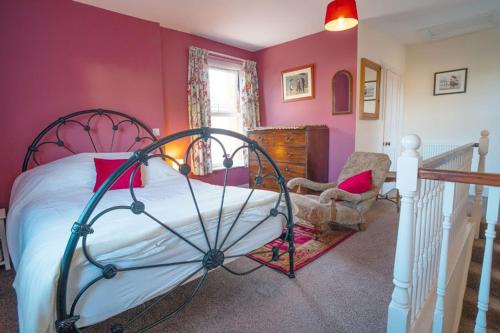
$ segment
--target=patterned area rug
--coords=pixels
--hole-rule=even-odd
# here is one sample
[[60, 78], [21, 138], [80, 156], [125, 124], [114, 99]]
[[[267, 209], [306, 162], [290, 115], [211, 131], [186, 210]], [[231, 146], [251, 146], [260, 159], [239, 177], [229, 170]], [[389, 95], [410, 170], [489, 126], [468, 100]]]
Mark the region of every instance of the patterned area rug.
[[[336, 246], [354, 234], [356, 230], [340, 226], [336, 226], [334, 230], [327, 240], [323, 242], [315, 239], [314, 228], [313, 226], [302, 224], [295, 224], [294, 233], [295, 242], [294, 269], [296, 271], [320, 257], [320, 256]], [[275, 246], [280, 244], [281, 240], [275, 240], [254, 251], [248, 255], [248, 257], [259, 262], [268, 262], [272, 256], [272, 252], [260, 253], [264, 251], [270, 251]], [[282, 255], [278, 261], [274, 261], [267, 264], [270, 267], [285, 273], [289, 273], [289, 255]], [[288, 244], [284, 243], [280, 249], [280, 253], [288, 249]]]

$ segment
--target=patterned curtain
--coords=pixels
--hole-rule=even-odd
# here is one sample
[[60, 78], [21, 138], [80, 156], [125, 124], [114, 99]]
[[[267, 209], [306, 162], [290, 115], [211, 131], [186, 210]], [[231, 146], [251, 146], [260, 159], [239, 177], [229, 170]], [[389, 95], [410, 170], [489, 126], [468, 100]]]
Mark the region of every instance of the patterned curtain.
[[[260, 126], [259, 96], [256, 62], [249, 60], [245, 60], [243, 66], [242, 74], [240, 77], [240, 109], [242, 113], [244, 131]], [[245, 166], [248, 166], [248, 152], [246, 148], [243, 150]]]
[[[189, 52], [188, 81], [188, 109], [190, 125], [191, 129], [202, 127], [211, 127], [210, 110], [209, 76], [208, 59], [208, 51], [200, 48], [190, 47]], [[206, 175], [212, 172], [211, 150], [210, 141], [206, 142], [199, 140], [193, 146], [191, 156], [191, 164], [193, 173], [197, 175]]]
[[241, 110], [243, 118], [243, 126], [245, 130], [254, 128], [260, 126], [259, 98], [256, 62], [250, 60], [246, 60], [243, 65], [243, 69], [240, 84], [240, 96]]

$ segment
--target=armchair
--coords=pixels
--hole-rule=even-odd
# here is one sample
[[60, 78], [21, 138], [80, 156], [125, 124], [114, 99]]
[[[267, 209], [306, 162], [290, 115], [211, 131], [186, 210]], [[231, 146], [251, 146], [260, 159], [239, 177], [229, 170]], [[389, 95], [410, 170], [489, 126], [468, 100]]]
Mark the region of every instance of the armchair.
[[[323, 237], [332, 229], [333, 223], [345, 225], [357, 225], [362, 232], [366, 227], [365, 214], [373, 204], [389, 170], [391, 162], [386, 154], [375, 153], [355, 152], [348, 159], [338, 178], [338, 182], [326, 183], [319, 183], [303, 178], [294, 178], [287, 183], [287, 187], [292, 190], [297, 188], [297, 193], [291, 193], [292, 204], [294, 213], [294, 217], [297, 222], [305, 222], [313, 225], [319, 237]], [[360, 194], [354, 194], [340, 189], [336, 186], [348, 178], [366, 170], [372, 170], [372, 189]], [[322, 193], [318, 195], [301, 194], [303, 188]]]

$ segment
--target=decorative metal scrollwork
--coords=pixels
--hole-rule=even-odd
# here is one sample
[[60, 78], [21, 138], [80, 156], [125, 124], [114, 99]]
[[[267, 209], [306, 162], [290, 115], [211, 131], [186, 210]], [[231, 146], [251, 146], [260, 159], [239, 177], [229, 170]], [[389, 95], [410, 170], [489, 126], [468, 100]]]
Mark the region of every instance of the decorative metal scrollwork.
[[[275, 163], [266, 152], [255, 142], [240, 134], [222, 129], [201, 128], [181, 132], [168, 136], [138, 151], [107, 179], [90, 200], [73, 228], [62, 260], [57, 292], [57, 314], [58, 332], [79, 332], [83, 329], [78, 328], [78, 315], [76, 311], [78, 302], [89, 288], [104, 280], [112, 280], [117, 276], [132, 271], [138, 271], [170, 266], [195, 264], [194, 271], [175, 285], [171, 290], [151, 301], [124, 323], [116, 324], [109, 328], [108, 332], [125, 332], [134, 331], [143, 332], [170, 318], [190, 303], [208, 278], [208, 273], [217, 268], [222, 268], [231, 274], [246, 275], [280, 258], [285, 255], [289, 255], [289, 277], [294, 277], [294, 249], [293, 222], [290, 198], [284, 179]], [[89, 238], [94, 236], [98, 229], [94, 227], [104, 215], [119, 210], [128, 210], [134, 214], [146, 216], [151, 222], [159, 225], [165, 233], [180, 240], [199, 253], [198, 258], [191, 260], [170, 261], [138, 266], [124, 266], [101, 261], [92, 255], [88, 248]], [[144, 202], [139, 201], [132, 185], [135, 173], [142, 166], [146, 167], [152, 158], [160, 158], [177, 164], [179, 173], [185, 177], [198, 218], [200, 229], [203, 233], [205, 246], [198, 245], [189, 238], [151, 213]], [[221, 189], [221, 201], [217, 217], [217, 224], [214, 237], [209, 238], [197, 198], [190, 177], [190, 169], [189, 158], [193, 144], [198, 140], [211, 140], [220, 145], [224, 154], [224, 183]], [[252, 268], [242, 271], [237, 271], [227, 266], [227, 260], [246, 256], [249, 253], [228, 254], [229, 250], [267, 221], [276, 216], [281, 216], [285, 226], [277, 239], [279, 244], [266, 252], [271, 254], [269, 261], [254, 264]], [[221, 228], [228, 176], [228, 172], [233, 168], [235, 153], [248, 148], [248, 154], [253, 154], [258, 162], [258, 172], [253, 187], [248, 191], [248, 195], [226, 229]], [[276, 180], [280, 190], [265, 217], [251, 224], [238, 222], [260, 182], [258, 180], [269, 178]], [[68, 295], [68, 279], [73, 256], [80, 240], [85, 258], [101, 272], [86, 284], [72, 300]], [[151, 323], [139, 329], [134, 328], [140, 318], [144, 317], [148, 311], [164, 299], [170, 296], [175, 289], [196, 277], [199, 277], [187, 298], [173, 310], [156, 319]], [[130, 179], [129, 191], [132, 202], [117, 206], [110, 207], [98, 212], [96, 208], [116, 180], [129, 170], [133, 169]], [[179, 164], [176, 159], [162, 152], [158, 153], [165, 144], [190, 136], [192, 140], [185, 153], [185, 163]], [[220, 139], [221, 135], [239, 139], [243, 144], [229, 154]], [[262, 160], [267, 160], [272, 166], [272, 171], [266, 175], [262, 173]], [[232, 239], [229, 237], [238, 227], [241, 232]], [[68, 309], [67, 301], [71, 302]]]
[[[75, 112], [60, 118], [45, 128], [35, 139], [29, 147], [22, 166], [22, 171], [27, 171], [31, 164], [40, 165], [38, 155], [40, 148], [49, 145], [56, 146], [65, 150], [72, 155], [77, 153], [70, 143], [63, 140], [63, 130], [69, 125], [75, 125], [83, 130], [89, 140], [94, 152], [114, 152], [117, 135], [126, 126], [131, 127], [135, 132], [129, 146], [121, 150], [130, 151], [140, 143], [144, 141], [153, 142], [158, 140], [151, 129], [139, 120], [126, 114], [116, 111], [100, 109], [93, 109]], [[99, 151], [98, 139], [97, 135], [93, 130], [98, 119], [102, 119], [109, 122], [109, 129], [111, 132], [111, 138], [106, 151]]]

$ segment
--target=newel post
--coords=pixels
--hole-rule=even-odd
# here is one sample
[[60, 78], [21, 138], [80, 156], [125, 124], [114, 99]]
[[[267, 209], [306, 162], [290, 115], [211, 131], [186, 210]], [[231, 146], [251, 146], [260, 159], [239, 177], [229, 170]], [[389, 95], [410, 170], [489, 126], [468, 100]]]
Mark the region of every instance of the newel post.
[[[475, 228], [475, 238], [477, 239], [479, 236], [480, 228], [480, 224], [482, 219], [483, 209], [483, 202], [482, 198], [483, 190], [483, 185], [475, 185], [475, 197], [471, 220], [476, 224]], [[479, 142], [478, 149], [479, 159], [477, 171], [480, 172], [485, 172], [485, 161], [489, 146], [489, 130], [481, 130], [481, 136]]]
[[410, 317], [411, 307], [410, 290], [412, 282], [413, 253], [414, 241], [415, 199], [419, 187], [418, 172], [421, 158], [417, 150], [420, 146], [421, 140], [417, 135], [409, 135], [404, 137], [402, 141], [403, 151], [402, 155], [398, 158], [397, 169], [396, 186], [402, 195], [396, 250], [393, 279], [394, 288], [391, 301], [388, 310], [388, 316], [387, 333], [400, 333], [409, 332], [411, 315]]

